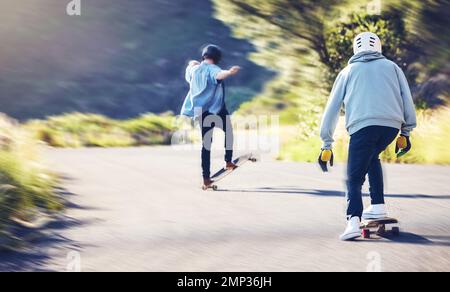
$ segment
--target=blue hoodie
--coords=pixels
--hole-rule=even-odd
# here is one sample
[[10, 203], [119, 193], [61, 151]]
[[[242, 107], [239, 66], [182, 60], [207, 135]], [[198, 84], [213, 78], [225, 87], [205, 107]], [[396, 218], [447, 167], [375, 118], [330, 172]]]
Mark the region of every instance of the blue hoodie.
[[416, 126], [416, 112], [409, 86], [403, 71], [394, 63], [385, 58], [381, 53], [373, 52], [361, 52], [350, 59], [349, 64], [338, 76], [333, 87], [322, 121], [321, 132], [321, 137], [324, 143], [324, 149], [331, 149], [334, 135], [342, 105], [345, 109], [347, 131], [351, 135], [368, 126], [385, 126], [399, 129], [403, 135], [408, 136]]

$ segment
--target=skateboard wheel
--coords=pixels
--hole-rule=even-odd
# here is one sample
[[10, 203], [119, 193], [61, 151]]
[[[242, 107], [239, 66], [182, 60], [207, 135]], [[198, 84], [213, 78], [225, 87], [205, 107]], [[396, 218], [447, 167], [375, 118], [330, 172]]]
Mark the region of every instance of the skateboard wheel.
[[393, 227], [392, 230], [392, 234], [395, 236], [399, 236], [400, 234], [400, 228], [398, 227]]
[[371, 231], [368, 229], [364, 229], [363, 228], [362, 233], [363, 238], [368, 239], [370, 239], [371, 235]]
[[218, 186], [214, 185], [213, 187], [212, 185], [212, 189], [215, 191], [219, 190], [218, 189]]
[[258, 162], [258, 159], [254, 158], [251, 158], [250, 161], [254, 163]]
[[202, 190], [204, 191], [208, 191], [210, 189], [215, 189], [213, 190], [217, 189], [217, 186], [210, 185], [212, 186], [202, 186]]

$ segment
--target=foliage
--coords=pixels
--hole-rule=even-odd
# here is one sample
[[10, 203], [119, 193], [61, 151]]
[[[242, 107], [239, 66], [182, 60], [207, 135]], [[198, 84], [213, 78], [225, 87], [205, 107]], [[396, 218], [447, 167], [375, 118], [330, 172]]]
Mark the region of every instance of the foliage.
[[[450, 81], [448, 77], [449, 55], [449, 34], [448, 17], [450, 1], [418, 1], [388, 0], [382, 1], [383, 6], [379, 14], [367, 10], [367, 5], [373, 1], [314, 1], [302, 0], [298, 1], [282, 0], [261, 1], [253, 0], [236, 0], [226, 1], [214, 0], [218, 17], [230, 26], [237, 37], [248, 39], [255, 45], [258, 51], [251, 56], [254, 61], [277, 72], [278, 76], [268, 83], [263, 92], [250, 101], [243, 104], [237, 114], [279, 114], [282, 125], [297, 125], [298, 130], [284, 146], [281, 158], [308, 161], [317, 161], [315, 147], [320, 148], [321, 143], [318, 134], [320, 119], [329, 91], [338, 72], [344, 68], [352, 54], [352, 42], [357, 33], [368, 30], [379, 34], [384, 46], [384, 54], [403, 68], [409, 80], [417, 107], [421, 109], [433, 108], [447, 104], [450, 96]], [[338, 143], [336, 151], [342, 153], [341, 157], [345, 157], [344, 143]], [[419, 154], [423, 162], [430, 161]], [[447, 160], [438, 158], [439, 163]]]
[[123, 121], [111, 119], [101, 115], [91, 114], [73, 113], [60, 116], [51, 117], [46, 120], [36, 120], [28, 122], [25, 127], [31, 131], [37, 139], [55, 147], [120, 147], [169, 144], [171, 135], [174, 129], [174, 118], [171, 114], [159, 115], [149, 114], [143, 115], [137, 118]]
[[[449, 77], [440, 75], [448, 71], [449, 45], [447, 17], [449, 5], [448, 1], [399, 1], [391, 0], [383, 1], [383, 8], [380, 14], [368, 13], [366, 5], [372, 1], [361, 1], [357, 4], [351, 1], [303, 1], [275, 0], [262, 2], [257, 0], [249, 1], [240, 0], [224, 1], [215, 0], [217, 11], [217, 17], [229, 24], [236, 36], [251, 40], [258, 49], [257, 53], [251, 56], [259, 64], [273, 68], [280, 75], [266, 87], [266, 91], [244, 106], [246, 112], [253, 106], [257, 109], [262, 109], [267, 101], [271, 104], [282, 104], [277, 111], [282, 113], [286, 109], [292, 110], [293, 103], [298, 105], [297, 111], [312, 104], [306, 100], [312, 93], [316, 106], [323, 106], [327, 94], [337, 73], [344, 68], [352, 53], [352, 39], [358, 32], [370, 30], [379, 34], [384, 45], [386, 55], [405, 69], [418, 103], [426, 107], [441, 105], [448, 99]], [[430, 81], [433, 85], [439, 83], [434, 92], [427, 85]], [[294, 94], [299, 101], [291, 101]]]
[[323, 19], [336, 17], [337, 13], [335, 9], [325, 9], [325, 7], [335, 7], [340, 1], [263, 1], [247, 1], [233, 0], [231, 1], [215, 1], [218, 18], [229, 24], [237, 37], [251, 40], [258, 50], [255, 54], [251, 55], [252, 60], [277, 72], [277, 76], [266, 85], [263, 93], [256, 96], [250, 101], [243, 104], [238, 111], [239, 115], [260, 114], [279, 114], [282, 124], [302, 124], [305, 128], [305, 132], [309, 137], [316, 131], [322, 110], [326, 101], [325, 97], [329, 87], [324, 73], [327, 68], [325, 61], [329, 59], [329, 53], [326, 45], [324, 32], [326, 28]]
[[36, 210], [46, 210], [53, 211], [61, 209], [61, 203], [54, 193], [54, 188], [57, 182], [55, 177], [44, 167], [38, 154], [38, 147], [37, 143], [29, 134], [13, 121], [1, 115], [0, 120], [0, 224], [0, 230], [11, 221], [13, 217], [25, 220], [29, 219]]
[[[413, 147], [410, 153], [397, 160], [394, 152], [395, 148], [395, 142], [380, 156], [385, 161], [395, 163], [410, 163], [450, 165], [450, 154], [445, 143], [450, 139], [450, 108], [443, 108], [435, 111], [427, 110], [422, 110], [418, 112], [418, 128], [413, 131], [411, 136], [411, 140]], [[283, 145], [282, 154], [279, 158], [285, 160], [316, 162], [322, 145], [320, 138], [316, 136], [306, 140], [298, 137], [289, 141]], [[334, 146], [335, 157], [337, 162], [345, 162], [347, 159], [349, 138], [344, 127], [343, 119], [341, 119], [335, 138], [336, 142]]]
[[388, 59], [393, 60], [401, 67], [406, 70], [409, 64], [406, 62], [407, 58], [407, 46], [411, 46], [407, 41], [407, 37], [404, 22], [401, 13], [397, 11], [384, 12], [380, 15], [369, 15], [353, 14], [347, 22], [339, 23], [329, 29], [326, 33], [326, 42], [327, 50], [329, 54], [329, 58], [326, 63], [328, 70], [328, 85], [332, 84], [340, 71], [347, 65], [348, 61], [353, 55], [353, 40], [358, 34], [366, 31], [370, 31], [377, 34], [383, 42], [383, 53]]

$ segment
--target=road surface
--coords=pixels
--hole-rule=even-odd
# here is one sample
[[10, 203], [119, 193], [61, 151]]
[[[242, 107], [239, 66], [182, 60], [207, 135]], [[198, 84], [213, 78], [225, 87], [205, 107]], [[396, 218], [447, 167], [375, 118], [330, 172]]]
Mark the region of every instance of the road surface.
[[[64, 176], [65, 196], [69, 203], [65, 216], [58, 222], [50, 225], [44, 238], [38, 240], [29, 248], [22, 251], [0, 254], [0, 270], [83, 271], [369, 271], [450, 271], [450, 167], [395, 165], [386, 166], [386, 188], [390, 214], [401, 220], [402, 237], [394, 239], [381, 239], [341, 242], [337, 239], [345, 226], [344, 171], [344, 165], [336, 166], [331, 173], [325, 175], [313, 164], [278, 162], [263, 158], [260, 163], [247, 165], [222, 182], [219, 192], [204, 192], [200, 190], [199, 152], [195, 151], [175, 151], [168, 146], [155, 148], [48, 150], [45, 155], [54, 169]], [[221, 165], [219, 152], [214, 161], [216, 167]]]

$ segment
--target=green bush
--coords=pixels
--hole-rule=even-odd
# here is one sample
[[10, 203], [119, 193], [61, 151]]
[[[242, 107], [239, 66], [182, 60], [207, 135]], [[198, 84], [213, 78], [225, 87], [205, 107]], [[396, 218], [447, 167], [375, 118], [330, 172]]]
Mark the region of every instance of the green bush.
[[131, 135], [134, 141], [133, 143], [135, 146], [148, 145], [166, 145], [170, 144], [171, 136], [174, 130], [174, 126], [175, 118], [171, 115], [165, 115], [159, 116], [152, 114], [147, 114], [138, 118], [126, 121], [121, 123], [120, 126], [121, 128]]
[[72, 113], [66, 115], [51, 117], [46, 120], [35, 120], [28, 123], [24, 126], [34, 134], [35, 138], [46, 143], [51, 146], [56, 147], [68, 147], [72, 148], [81, 147], [120, 147], [137, 146], [169, 144], [171, 135], [174, 130], [174, 126], [175, 117], [170, 114], [159, 115], [147, 114], [137, 118], [123, 121], [110, 119], [104, 116], [93, 114]]
[[2, 133], [0, 139], [0, 230], [10, 222], [12, 218], [18, 218], [24, 220], [32, 219], [33, 213], [37, 210], [51, 211], [58, 210], [63, 206], [53, 192], [57, 182], [56, 178], [43, 166], [39, 158], [37, 142], [31, 138], [28, 132], [23, 129], [13, 121], [3, 116], [0, 116], [0, 133]]

